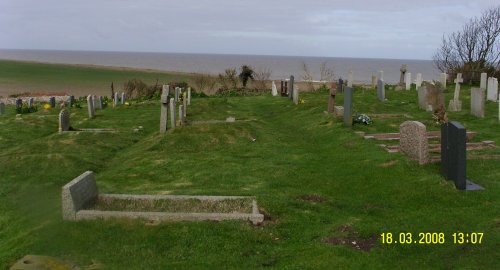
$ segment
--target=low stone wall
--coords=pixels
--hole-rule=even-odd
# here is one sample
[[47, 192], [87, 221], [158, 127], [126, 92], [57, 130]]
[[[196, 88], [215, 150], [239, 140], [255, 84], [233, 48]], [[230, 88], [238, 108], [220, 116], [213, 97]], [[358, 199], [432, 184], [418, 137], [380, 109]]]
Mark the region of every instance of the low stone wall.
[[87, 171], [67, 184], [62, 188], [62, 211], [64, 220], [77, 220], [77, 212], [94, 203], [98, 195], [98, 191], [94, 175], [92, 171]]

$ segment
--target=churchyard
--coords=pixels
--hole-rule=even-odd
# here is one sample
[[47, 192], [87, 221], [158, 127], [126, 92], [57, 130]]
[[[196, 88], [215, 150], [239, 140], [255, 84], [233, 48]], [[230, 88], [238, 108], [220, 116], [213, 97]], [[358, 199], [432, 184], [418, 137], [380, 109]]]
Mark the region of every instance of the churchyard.
[[[148, 101], [128, 99], [129, 105], [117, 103], [94, 111], [94, 97], [89, 96], [81, 108], [66, 106], [62, 115], [59, 106], [17, 116], [14, 103], [0, 108], [5, 111], [0, 117], [0, 229], [0, 268], [7, 268], [27, 254], [52, 256], [87, 269], [200, 269], [225, 267], [243, 269], [267, 268], [314, 269], [351, 268], [362, 269], [421, 268], [466, 268], [493, 269], [498, 263], [498, 244], [500, 240], [500, 198], [499, 194], [500, 128], [498, 102], [477, 100], [475, 86], [462, 85], [458, 97], [454, 82], [448, 81], [446, 90], [440, 97], [422, 98], [425, 93], [434, 91], [433, 85], [423, 82], [419, 75], [416, 84], [389, 85], [380, 80], [381, 72], [368, 87], [355, 84], [355, 74], [350, 73], [344, 88], [302, 92], [293, 87], [293, 77], [286, 86], [296, 91], [283, 92], [279, 80], [276, 89], [262, 95], [249, 97], [188, 97], [187, 88], [182, 91], [164, 86], [160, 99]], [[441, 147], [441, 127], [428, 109], [438, 103], [449, 105], [456, 111], [447, 110], [447, 119], [460, 123], [464, 129], [452, 122], [446, 131], [445, 152]], [[397, 235], [412, 232], [415, 244], [382, 243], [381, 234], [391, 233]], [[482, 243], [454, 243], [452, 233], [483, 233]], [[445, 180], [464, 175], [483, 189], [478, 191], [462, 191], [456, 181]], [[419, 233], [444, 233], [445, 243], [419, 243]], [[369, 126], [351, 121], [360, 113], [372, 118]], [[224, 219], [230, 215], [259, 215], [260, 220], [245, 216], [237, 221]], [[91, 185], [71, 190], [82, 179]], [[454, 160], [443, 168], [440, 161], [443, 157]], [[180, 217], [174, 213], [204, 213], [196, 218], [190, 214]], [[161, 217], [150, 212], [171, 213]], [[79, 206], [71, 205], [84, 197]], [[138, 215], [131, 218], [130, 211]]]

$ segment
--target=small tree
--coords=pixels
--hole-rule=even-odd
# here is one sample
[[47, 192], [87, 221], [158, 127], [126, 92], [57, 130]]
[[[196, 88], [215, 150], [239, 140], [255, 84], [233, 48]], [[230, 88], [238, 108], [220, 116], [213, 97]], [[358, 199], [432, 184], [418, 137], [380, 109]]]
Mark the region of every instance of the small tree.
[[254, 72], [254, 85], [257, 90], [263, 90], [267, 89], [267, 83], [270, 79], [272, 73], [270, 69], [268, 68], [259, 68], [258, 70]]
[[239, 75], [239, 77], [241, 81], [244, 88], [245, 88], [249, 79], [254, 79], [253, 74], [254, 76], [254, 72], [253, 70], [250, 66], [244, 65], [241, 68], [241, 72]]

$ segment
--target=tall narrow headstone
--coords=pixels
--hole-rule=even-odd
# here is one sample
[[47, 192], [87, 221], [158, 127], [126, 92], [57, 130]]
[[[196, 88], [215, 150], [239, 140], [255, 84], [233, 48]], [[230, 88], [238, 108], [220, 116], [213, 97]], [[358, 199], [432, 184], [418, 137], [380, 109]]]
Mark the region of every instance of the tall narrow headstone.
[[274, 81], [272, 81], [272, 96], [277, 96], [278, 92], [277, 94], [277, 89], [276, 85]]
[[294, 85], [293, 92], [294, 90], [293, 95], [293, 101], [295, 105], [296, 103], [296, 106], [299, 102], [299, 88], [297, 84], [295, 87]]
[[446, 89], [447, 81], [447, 74], [445, 73], [441, 73], [440, 76], [440, 82], [443, 88]]
[[4, 115], [5, 113], [5, 104], [2, 102], [0, 102], [0, 115]]
[[378, 80], [382, 80], [383, 82], [384, 78], [384, 72], [385, 71], [381, 70], [380, 69], [377, 82], [378, 84]]
[[161, 107], [160, 122], [160, 133], [162, 133], [166, 132], [167, 128], [168, 104], [168, 97], [169, 87], [168, 85], [164, 85], [162, 91], [160, 102]]
[[481, 73], [480, 82], [480, 88], [485, 89], [486, 89], [487, 85], [487, 81], [488, 77], [487, 78], [487, 73]]
[[347, 85], [348, 87], [352, 87], [353, 85], [353, 71], [351, 70], [349, 70], [348, 75]]
[[416, 121], [406, 121], [400, 125], [400, 148], [401, 152], [405, 153], [409, 158], [416, 161], [421, 165], [429, 163], [430, 159], [428, 146], [428, 142], [426, 128], [424, 124], [420, 122]]
[[466, 129], [460, 123], [453, 121], [441, 125], [441, 173], [447, 180], [453, 180], [457, 189], [462, 190], [481, 190], [483, 188], [473, 183], [466, 178]]
[[295, 84], [294, 86], [294, 77], [292, 74], [290, 77], [288, 91], [288, 95], [290, 99], [291, 99], [295, 98], [293, 97], [295, 89], [294, 91]]
[[180, 105], [179, 108], [179, 123], [182, 125], [184, 122], [185, 121], [184, 116], [184, 105]]
[[188, 87], [187, 90], [187, 105], [191, 105], [191, 87]]
[[104, 107], [104, 101], [103, 96], [99, 96], [98, 99], [98, 108], [102, 110]]
[[338, 88], [336, 89], [342, 93], [344, 92], [344, 86], [345, 88], [344, 81], [342, 78], [339, 78], [337, 87]]
[[422, 84], [422, 75], [421, 73], [417, 73], [416, 78], [416, 87], [419, 88]]
[[124, 105], [126, 101], [126, 95], [123, 91], [121, 94], [121, 104]]
[[49, 99], [49, 103], [51, 108], [55, 108], [56, 106], [56, 102], [55, 97], [50, 97]]
[[92, 95], [88, 95], [87, 98], [88, 113], [89, 119], [92, 119], [95, 115], [93, 99], [93, 97]]
[[33, 107], [34, 105], [34, 98], [30, 97], [29, 99], [28, 97], [28, 101], [27, 104], [29, 108]]
[[373, 75], [372, 73], [371, 80], [371, 88], [375, 89], [377, 84], [377, 79], [376, 75]]
[[174, 98], [176, 103], [177, 102], [179, 101], [180, 89], [179, 87], [175, 87], [175, 93]]
[[185, 91], [183, 94], [182, 92], [183, 102], [183, 121], [186, 118], [187, 114], [187, 94]]
[[114, 95], [113, 101], [113, 105], [116, 107], [118, 104], [119, 100], [119, 96], [118, 92], [115, 92]]
[[337, 90], [337, 86], [334, 82], [333, 84], [332, 82], [329, 94], [328, 103], [328, 110], [327, 108], [328, 113], [332, 113], [334, 112], [335, 100]]
[[59, 114], [59, 132], [68, 131], [70, 127], [70, 114], [68, 110], [64, 109], [62, 109]]
[[419, 108], [423, 110], [427, 110], [427, 87], [424, 85], [417, 89], [418, 96]]
[[498, 99], [498, 82], [496, 78], [490, 77], [489, 79], [488, 77], [487, 94], [487, 99], [491, 101], [497, 101]]
[[377, 92], [377, 96], [380, 101], [385, 101], [385, 84], [383, 80], [378, 80]]
[[22, 107], [22, 103], [23, 103], [22, 99], [18, 98], [17, 100], [16, 98], [15, 106], [16, 104], [16, 109], [17, 109]]
[[344, 96], [344, 113], [343, 118], [344, 124], [348, 126], [352, 126], [352, 113], [353, 93], [353, 89], [350, 87], [345, 87]]
[[171, 127], [173, 130], [176, 126], [176, 105], [175, 98], [171, 98], [170, 101], [170, 111]]
[[483, 118], [484, 117], [485, 109], [485, 90], [480, 88], [472, 88], [471, 91], [471, 114], [477, 117]]
[[410, 90], [411, 88], [411, 73], [409, 72], [406, 73], [405, 82], [405, 88], [406, 90]]

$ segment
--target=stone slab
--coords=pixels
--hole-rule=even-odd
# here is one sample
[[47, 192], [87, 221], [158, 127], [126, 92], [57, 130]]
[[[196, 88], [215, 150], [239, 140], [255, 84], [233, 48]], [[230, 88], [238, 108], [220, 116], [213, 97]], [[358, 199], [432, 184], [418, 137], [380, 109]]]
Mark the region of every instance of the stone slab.
[[76, 213], [80, 210], [94, 203], [98, 195], [98, 191], [94, 175], [92, 171], [87, 171], [71, 181], [65, 185], [62, 189], [62, 212], [64, 220], [76, 220]]

